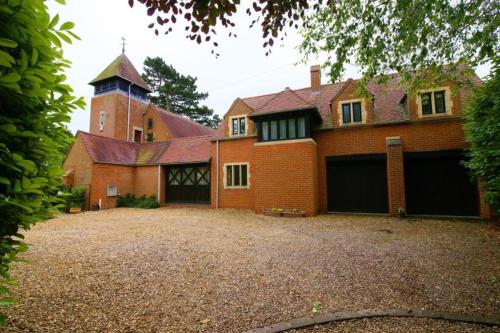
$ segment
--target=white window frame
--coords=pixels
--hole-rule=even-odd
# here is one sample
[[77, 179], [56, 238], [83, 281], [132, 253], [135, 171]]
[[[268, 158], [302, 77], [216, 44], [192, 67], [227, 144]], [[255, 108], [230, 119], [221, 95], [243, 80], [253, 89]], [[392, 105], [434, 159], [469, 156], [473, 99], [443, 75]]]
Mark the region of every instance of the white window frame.
[[[223, 179], [224, 189], [249, 189], [250, 187], [250, 166], [249, 162], [236, 162], [234, 163], [224, 163], [223, 168]], [[227, 167], [229, 166], [233, 167], [236, 166], [240, 166], [245, 165], [247, 168], [247, 185], [245, 186], [236, 186], [232, 185], [230, 187], [227, 183]], [[241, 168], [240, 169], [240, 185], [241, 183], [242, 177]], [[233, 182], [234, 184], [234, 172], [232, 172]]]
[[141, 132], [141, 141], [140, 143], [144, 143], [144, 132], [143, 128], [139, 127], [135, 127], [134, 125], [133, 129], [132, 138], [134, 143], [139, 143], [137, 142], [135, 140], [135, 132], [136, 130]]
[[105, 123], [105, 119], [106, 115], [105, 111], [100, 111], [99, 113], [99, 117], [98, 121], [99, 125], [99, 130], [102, 131], [103, 131]]
[[[248, 118], [246, 114], [242, 115], [238, 115], [229, 117], [229, 135], [233, 137], [243, 136], [247, 135], [248, 131]], [[239, 133], [240, 127], [240, 121], [238, 120], [238, 134], [233, 134], [233, 126], [232, 128], [233, 119], [242, 119], [243, 117], [245, 120], [245, 131], [242, 135], [242, 133]]]
[[107, 187], [107, 196], [109, 197], [113, 197], [118, 196], [118, 190], [117, 186], [112, 184], [108, 184]]
[[[428, 89], [418, 91], [416, 95], [417, 111], [418, 117], [421, 118], [437, 117], [444, 116], [448, 115], [448, 116], [452, 114], [453, 101], [451, 97], [451, 90], [449, 86], [442, 86], [444, 87], [439, 87]], [[434, 93], [444, 91], [445, 107], [445, 113], [436, 113], [435, 102], [435, 98]], [[421, 95], [427, 93], [431, 93], [431, 107], [432, 113], [424, 115], [423, 113]]]
[[[353, 126], [363, 124], [367, 123], [366, 122], [367, 114], [366, 110], [365, 101], [364, 99], [351, 99], [349, 100], [342, 100], [338, 102], [337, 111], [339, 122], [340, 125], [345, 126]], [[362, 116], [361, 122], [353, 122], [353, 109], [352, 104], [358, 102], [361, 104], [361, 118]], [[343, 104], [350, 104], [350, 110], [351, 122], [347, 123], [344, 123], [343, 116]]]

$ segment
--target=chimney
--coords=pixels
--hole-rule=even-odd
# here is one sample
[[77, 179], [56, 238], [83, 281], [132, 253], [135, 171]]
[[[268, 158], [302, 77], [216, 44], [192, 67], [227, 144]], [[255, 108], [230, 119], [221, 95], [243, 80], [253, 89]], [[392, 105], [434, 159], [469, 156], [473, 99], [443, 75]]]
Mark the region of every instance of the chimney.
[[314, 65], [310, 67], [311, 83], [311, 88], [313, 91], [317, 91], [320, 90], [321, 84], [321, 74], [320, 65]]

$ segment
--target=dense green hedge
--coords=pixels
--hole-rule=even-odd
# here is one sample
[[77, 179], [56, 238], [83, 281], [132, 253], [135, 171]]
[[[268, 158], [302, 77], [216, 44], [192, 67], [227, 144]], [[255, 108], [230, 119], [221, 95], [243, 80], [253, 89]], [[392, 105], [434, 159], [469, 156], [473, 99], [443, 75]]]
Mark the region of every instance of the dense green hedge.
[[70, 208], [79, 208], [84, 209], [86, 196], [86, 190], [83, 188], [72, 188], [72, 189], [65, 193], [65, 197], [66, 201], [65, 206], [65, 211], [68, 212]]
[[147, 197], [143, 195], [144, 196], [137, 197], [129, 193], [124, 196], [119, 196], [117, 200], [117, 207], [127, 207], [144, 208], [149, 209], [158, 208], [159, 204], [155, 196], [151, 196]]
[[483, 85], [478, 87], [466, 112], [466, 123], [465, 127], [467, 140], [471, 143], [471, 148], [469, 152], [471, 159], [467, 162], [467, 166], [472, 170], [475, 175], [479, 177], [485, 182], [486, 188], [486, 199], [500, 217], [500, 57], [494, 61], [492, 72]]
[[[9, 266], [19, 252], [25, 250], [26, 246], [22, 241], [21, 230], [27, 230], [35, 223], [45, 219], [64, 206], [64, 201], [58, 194], [62, 175], [61, 168], [65, 150], [73, 139], [64, 125], [70, 120], [70, 112], [79, 107], [84, 107], [83, 99], [78, 99], [73, 96], [71, 87], [64, 83], [66, 79], [64, 72], [70, 63], [62, 56], [61, 40], [70, 43], [72, 38], [77, 38], [71, 31], [74, 25], [71, 21], [60, 24], [58, 16], [50, 18], [44, 0], [0, 0], [0, 218], [0, 297], [6, 296], [11, 278], [9, 274]], [[9, 298], [1, 298], [0, 307], [12, 303]], [[5, 319], [0, 314], [0, 323]]]

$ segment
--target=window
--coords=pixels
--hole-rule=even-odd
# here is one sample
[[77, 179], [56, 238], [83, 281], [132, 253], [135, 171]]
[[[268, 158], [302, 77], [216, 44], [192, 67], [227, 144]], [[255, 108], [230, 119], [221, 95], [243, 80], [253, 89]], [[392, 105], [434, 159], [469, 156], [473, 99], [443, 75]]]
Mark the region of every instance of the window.
[[148, 134], [147, 132], [146, 141], [149, 142], [153, 142], [154, 140], [154, 136], [153, 132], [149, 132]]
[[153, 129], [153, 120], [152, 118], [148, 118], [147, 123], [147, 129]]
[[357, 101], [357, 102], [342, 103], [342, 122], [343, 124], [356, 123], [361, 123], [362, 121], [362, 113], [361, 102]]
[[291, 139], [304, 138], [308, 137], [310, 134], [310, 130], [308, 129], [309, 119], [305, 116], [301, 116], [299, 117], [288, 117], [280, 119], [272, 120], [264, 120], [259, 122], [259, 128], [262, 133], [259, 133], [259, 141], [289, 140]]
[[140, 129], [134, 128], [134, 132], [133, 139], [135, 143], [141, 143], [142, 141], [142, 133], [143, 133], [142, 129]]
[[427, 115], [432, 114], [431, 94], [432, 93], [426, 93], [421, 95], [422, 109], [422, 113], [423, 115]]
[[420, 94], [421, 104], [422, 115], [442, 114], [446, 113], [445, 90], [441, 91], [438, 91], [422, 93]]
[[107, 196], [111, 197], [116, 196], [118, 195], [117, 186], [115, 185], [107, 185]]
[[99, 114], [99, 130], [102, 131], [103, 131], [104, 127], [105, 119], [105, 111], [101, 111]]
[[225, 170], [226, 174], [226, 181], [225, 188], [248, 188], [248, 164], [231, 164], [226, 166]]
[[236, 118], [231, 118], [231, 135], [245, 135], [246, 133], [246, 117], [234, 117]]

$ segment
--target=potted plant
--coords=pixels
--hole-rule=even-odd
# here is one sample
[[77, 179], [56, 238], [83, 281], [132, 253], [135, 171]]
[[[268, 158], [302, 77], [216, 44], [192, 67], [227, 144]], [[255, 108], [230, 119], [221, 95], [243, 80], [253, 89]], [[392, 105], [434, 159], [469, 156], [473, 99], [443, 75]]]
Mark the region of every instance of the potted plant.
[[70, 214], [76, 214], [81, 212], [81, 207], [76, 203], [71, 203], [69, 211]]
[[405, 209], [400, 207], [397, 210], [398, 217], [401, 218], [405, 218], [407, 217], [407, 213]]
[[264, 215], [269, 216], [277, 217], [281, 217], [282, 215], [283, 209], [279, 208], [265, 208], [264, 211]]
[[283, 214], [284, 217], [303, 217], [305, 216], [305, 212], [306, 211], [294, 208], [293, 209], [289, 209], [284, 211]]

